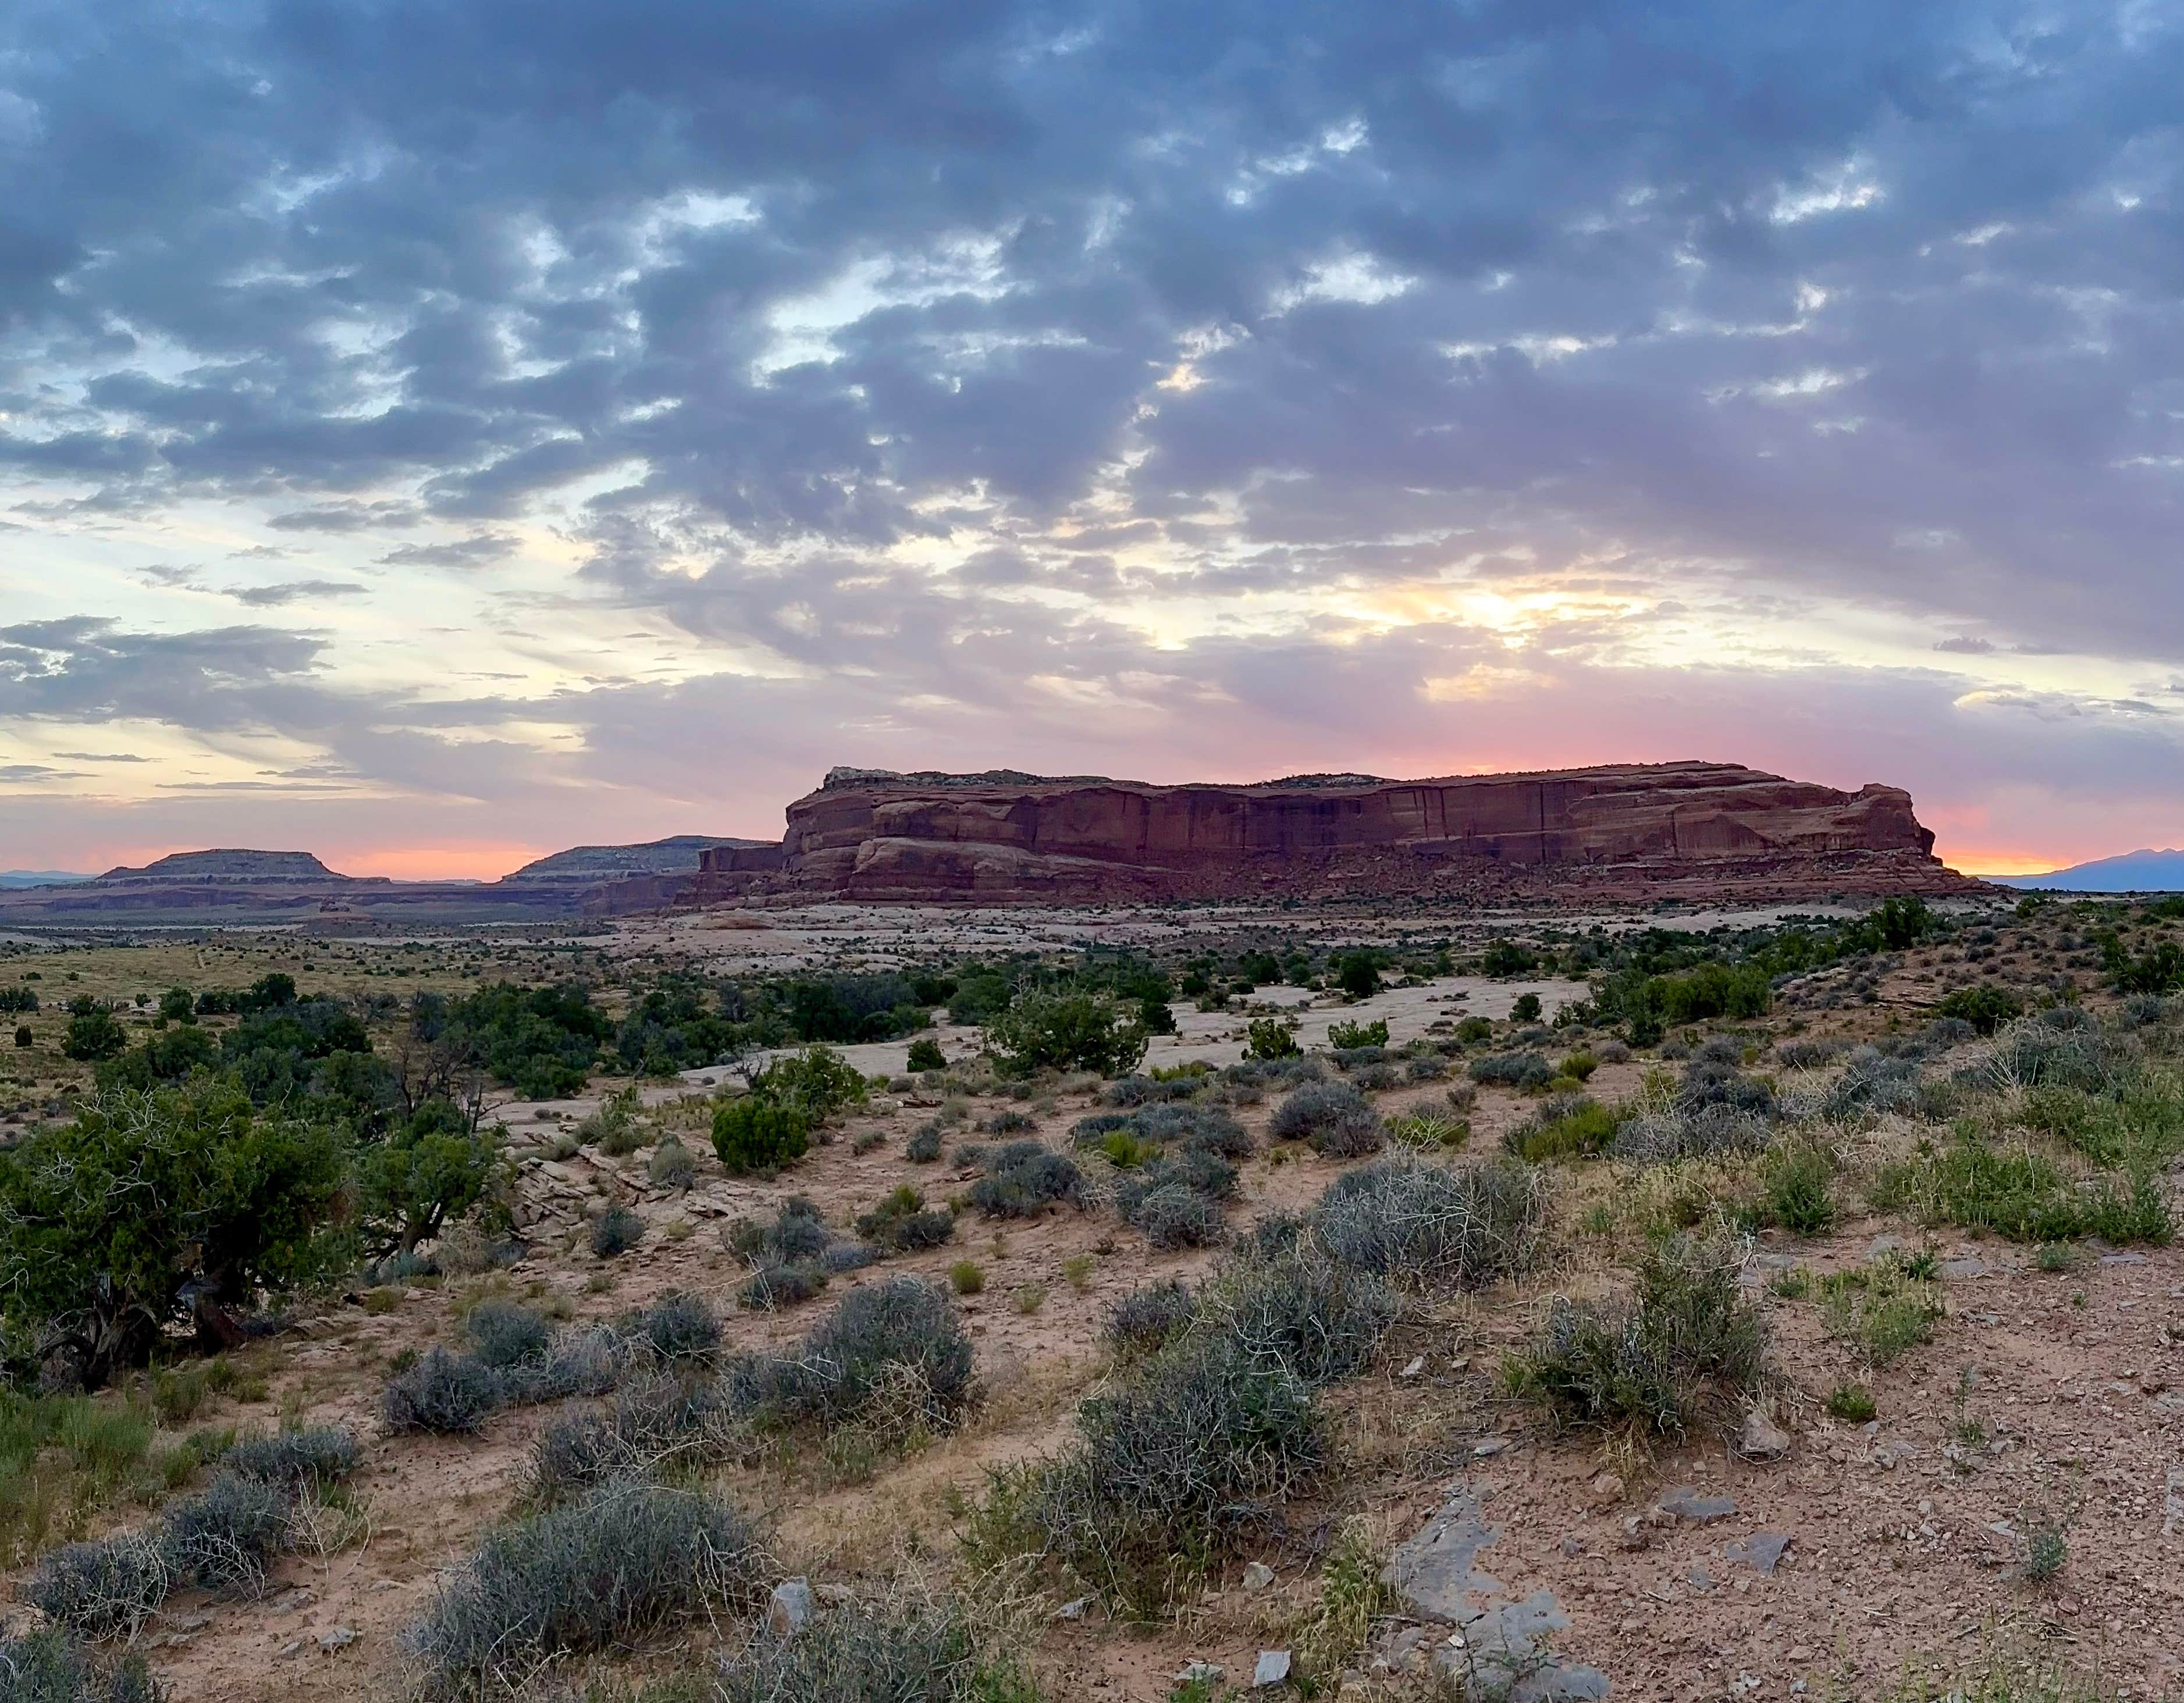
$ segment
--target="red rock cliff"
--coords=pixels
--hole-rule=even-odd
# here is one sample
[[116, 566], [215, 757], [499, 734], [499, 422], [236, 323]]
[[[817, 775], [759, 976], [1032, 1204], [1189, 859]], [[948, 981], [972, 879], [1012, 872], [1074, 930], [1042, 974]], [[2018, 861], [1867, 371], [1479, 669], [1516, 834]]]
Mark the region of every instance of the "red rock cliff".
[[1785, 898], [1854, 891], [1943, 890], [1966, 883], [1941, 865], [1904, 791], [1875, 784], [1852, 794], [1725, 764], [1680, 763], [1397, 782], [1362, 776], [1309, 776], [1256, 784], [1157, 786], [1096, 777], [1043, 777], [1007, 771], [961, 775], [839, 770], [790, 807], [778, 856], [743, 850], [708, 853], [694, 898], [720, 898], [746, 891], [872, 899], [1080, 899], [1530, 893], [1583, 888], [1602, 897], [1716, 890]]

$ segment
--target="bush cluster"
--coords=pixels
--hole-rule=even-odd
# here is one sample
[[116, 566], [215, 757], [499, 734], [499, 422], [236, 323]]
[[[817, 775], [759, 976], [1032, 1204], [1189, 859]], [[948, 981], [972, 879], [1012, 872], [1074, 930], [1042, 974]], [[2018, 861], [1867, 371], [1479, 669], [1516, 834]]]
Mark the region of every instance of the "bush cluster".
[[556, 1657], [627, 1645], [636, 1637], [719, 1607], [748, 1611], [760, 1601], [767, 1574], [763, 1555], [752, 1527], [733, 1509], [699, 1493], [636, 1482], [607, 1483], [585, 1498], [520, 1521], [495, 1534], [445, 1583], [406, 1639], [422, 1671], [422, 1691], [430, 1698], [451, 1699], [514, 1693]]
[[1269, 1122], [1269, 1133], [1279, 1140], [1301, 1139], [1328, 1157], [1355, 1158], [1378, 1150], [1385, 1142], [1385, 1132], [1380, 1120], [1356, 1088], [1347, 1083], [1307, 1082], [1294, 1089], [1276, 1109]]
[[916, 1277], [900, 1276], [856, 1287], [789, 1355], [739, 1355], [730, 1361], [723, 1375], [727, 1400], [733, 1413], [785, 1428], [811, 1422], [823, 1428], [878, 1419], [939, 1429], [952, 1424], [974, 1396], [973, 1355], [960, 1311], [945, 1290]]
[[968, 1190], [970, 1202], [989, 1217], [1022, 1217], [1037, 1216], [1049, 1205], [1065, 1203], [1082, 1206], [1084, 1196], [1084, 1177], [1076, 1164], [1066, 1155], [1052, 1151], [1037, 1140], [1011, 1141], [985, 1158], [983, 1173]]
[[168, 1694], [153, 1678], [141, 1653], [130, 1652], [109, 1665], [98, 1661], [78, 1638], [57, 1627], [31, 1630], [0, 1629], [0, 1696], [11, 1703], [163, 1703]]
[[226, 1596], [252, 1594], [263, 1589], [270, 1567], [291, 1542], [296, 1507], [304, 1498], [321, 1496], [354, 1470], [361, 1455], [354, 1438], [339, 1428], [320, 1427], [248, 1440], [229, 1450], [205, 1489], [170, 1503], [161, 1519], [149, 1528], [63, 1546], [47, 1554], [18, 1589], [20, 1598], [70, 1634], [96, 1640], [134, 1635], [172, 1590], [191, 1584]]
[[1579, 1303], [1557, 1298], [1532, 1340], [1505, 1361], [1505, 1377], [1513, 1393], [1535, 1401], [1563, 1424], [1630, 1428], [1680, 1439], [1700, 1429], [1731, 1422], [1758, 1388], [1767, 1369], [1764, 1320], [1737, 1287], [1743, 1250], [1724, 1238], [1679, 1237], [1652, 1246], [1640, 1266], [1634, 1295], [1624, 1302]]

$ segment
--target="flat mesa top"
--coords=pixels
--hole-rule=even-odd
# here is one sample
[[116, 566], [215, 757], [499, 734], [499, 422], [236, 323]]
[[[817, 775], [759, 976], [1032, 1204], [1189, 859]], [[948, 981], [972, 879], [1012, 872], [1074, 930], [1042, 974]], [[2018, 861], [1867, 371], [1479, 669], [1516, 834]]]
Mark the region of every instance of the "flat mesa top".
[[1724, 782], [1780, 782], [1782, 777], [1735, 764], [1699, 760], [1683, 760], [1657, 763], [1597, 765], [1580, 768], [1397, 778], [1351, 772], [1302, 774], [1255, 782], [1193, 782], [1160, 783], [1094, 775], [1045, 776], [1005, 768], [976, 772], [906, 771], [838, 766], [829, 771], [816, 792], [1022, 791], [1104, 787], [1150, 793], [1193, 791], [1241, 793], [1364, 791], [1415, 786], [1458, 787], [1556, 781], [1573, 782], [1710, 780]]

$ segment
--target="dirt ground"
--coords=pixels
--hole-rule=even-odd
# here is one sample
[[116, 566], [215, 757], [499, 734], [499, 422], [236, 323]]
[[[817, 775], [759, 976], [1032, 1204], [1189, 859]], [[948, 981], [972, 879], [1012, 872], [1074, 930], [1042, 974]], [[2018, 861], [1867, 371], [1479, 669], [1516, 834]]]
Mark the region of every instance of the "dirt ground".
[[[1652, 1455], [1553, 1428], [1505, 1395], [1499, 1366], [1550, 1294], [1609, 1289], [1632, 1252], [1625, 1214], [1641, 1186], [1624, 1167], [1557, 1167], [1556, 1262], [1519, 1285], [1426, 1308], [1401, 1324], [1373, 1374], [1329, 1393], [1349, 1468], [1326, 1505], [1293, 1511], [1291, 1542], [1268, 1546], [1273, 1583], [1249, 1589], [1239, 1565], [1173, 1624], [1147, 1631], [1088, 1617], [1044, 1622], [1033, 1656], [1049, 1698], [1160, 1703], [1193, 1660], [1247, 1679], [1257, 1650], [1285, 1642], [1317, 1597], [1316, 1561], [1335, 1522], [1362, 1516], [1387, 1544], [1408, 1538], [1455, 1496], [1470, 1497], [1495, 1534], [1479, 1562], [1513, 1601], [1547, 1592], [1568, 1622], [1551, 1637], [1557, 1656], [1606, 1674], [1617, 1700], [1880, 1697], [1915, 1672], [1953, 1684], [2005, 1650], [2099, 1674], [2107, 1696], [2149, 1699], [2184, 1694], [2184, 1249], [2086, 1248], [2070, 1270], [2040, 1270], [2024, 1248], [1861, 1215], [1816, 1238], [1761, 1234], [1742, 1279], [1766, 1314], [1775, 1366], [1767, 1407], [1791, 1439], [1781, 1459], [1751, 1461], [1720, 1440]], [[1068, 1436], [1073, 1405], [1106, 1374], [1100, 1327], [1116, 1299], [1150, 1280], [1203, 1271], [1217, 1251], [1156, 1254], [1106, 1206], [995, 1223], [966, 1212], [954, 1244], [838, 1278], [821, 1298], [773, 1314], [738, 1311], [733, 1295], [749, 1271], [723, 1241], [727, 1225], [805, 1194], [839, 1227], [903, 1183], [939, 1202], [967, 1187], [974, 1171], [906, 1159], [909, 1134], [942, 1108], [940, 1094], [882, 1094], [788, 1175], [768, 1183], [725, 1177], [698, 1133], [699, 1183], [686, 1194], [651, 1188], [643, 1152], [549, 1159], [544, 1144], [597, 1106], [599, 1098], [499, 1107], [519, 1158], [528, 1257], [504, 1272], [355, 1294], [302, 1311], [293, 1329], [238, 1356], [267, 1380], [264, 1400], [215, 1402], [197, 1422], [270, 1429], [280, 1418], [348, 1424], [366, 1439], [365, 1540], [283, 1561], [267, 1597], [234, 1603], [176, 1596], [146, 1633], [147, 1652], [177, 1702], [381, 1699], [404, 1695], [402, 1630], [524, 1490], [531, 1441], [554, 1406], [504, 1411], [473, 1438], [385, 1437], [376, 1404], [396, 1354], [459, 1338], [460, 1310], [485, 1293], [532, 1299], [578, 1321], [610, 1317], [675, 1288], [706, 1296], [727, 1318], [731, 1348], [789, 1340], [859, 1281], [904, 1271], [940, 1280], [967, 1258], [983, 1268], [983, 1289], [961, 1298], [987, 1397], [966, 1428], [860, 1480], [791, 1461], [723, 1471], [723, 1490], [772, 1525], [781, 1572], [854, 1583], [946, 1564], [961, 1510], [994, 1466], [1040, 1455]], [[1776, 1292], [1784, 1272], [1852, 1269], [1891, 1246], [1935, 1254], [1947, 1310], [1930, 1340], [1876, 1369], [1825, 1329], [1815, 1300]], [[1334, 1020], [1385, 1016], [1398, 1043], [1446, 1017], [1499, 1016], [1528, 988], [1553, 1010], [1582, 985], [1451, 978], [1301, 1014], [1307, 1045]], [[1232, 1227], [1313, 1201], [1342, 1167], [1297, 1148], [1264, 1144], [1272, 1099], [1237, 1113], [1262, 1139], [1228, 1215]], [[1090, 1085], [1025, 1101], [980, 1097], [950, 1144], [1000, 1110], [1021, 1110], [1054, 1146], [1098, 1099]], [[1178, 1010], [1181, 1028], [1147, 1063], [1238, 1056], [1237, 1016]], [[1534, 1103], [1494, 1088], [1479, 1091], [1457, 1165], [1489, 1160]], [[588, 1252], [586, 1215], [612, 1200], [633, 1205], [648, 1226], [640, 1245], [611, 1262]], [[869, 949], [871, 917], [818, 919], [781, 954]], [[646, 1094], [663, 1122], [700, 1116], [708, 1071]], [[2064, 1533], [2068, 1562], [2045, 1584], [2026, 1578], [2027, 1542], [2046, 1526]], [[1449, 1110], [1454, 1077], [1378, 1095], [1383, 1113]], [[1587, 1086], [1604, 1103], [1639, 1093], [1650, 1061], [1603, 1065]], [[1822, 1398], [1851, 1382], [1870, 1387], [1879, 1413], [1866, 1425], [1829, 1417]], [[1883, 1001], [1816, 1016], [1812, 1031], [1875, 1032], [1890, 1015]], [[904, 1043], [850, 1049], [863, 1071], [900, 1070]], [[1940, 960], [1900, 966], [1892, 985], [1916, 1003]], [[1861, 1142], [1907, 1149], [1920, 1132], [1886, 1119]], [[1683, 1490], [1731, 1504], [1702, 1518], [1663, 1510]], [[670, 1637], [617, 1672], [671, 1663], [682, 1644]], [[656, 925], [685, 940], [713, 927], [702, 916]], [[1385, 1676], [1361, 1667], [1344, 1691], [1372, 1695]], [[951, 1059], [973, 1051], [972, 1032], [942, 1031]]]

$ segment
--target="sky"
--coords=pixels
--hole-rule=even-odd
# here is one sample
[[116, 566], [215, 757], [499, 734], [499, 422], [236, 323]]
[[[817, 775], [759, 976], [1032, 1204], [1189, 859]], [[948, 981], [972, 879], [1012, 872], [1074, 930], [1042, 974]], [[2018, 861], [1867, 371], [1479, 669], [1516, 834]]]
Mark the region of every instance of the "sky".
[[2177, 5], [1460, 0], [1162, 4], [844, 0], [15, 0], [0, 14], [0, 867], [96, 869], [204, 844], [310, 849], [354, 874], [492, 876], [556, 847], [688, 832], [777, 835], [783, 807], [837, 764], [1242, 780], [1329, 769], [1410, 776], [1702, 757], [1840, 785], [1901, 784], [1958, 868], [2037, 870], [2184, 837], [2184, 8]]

